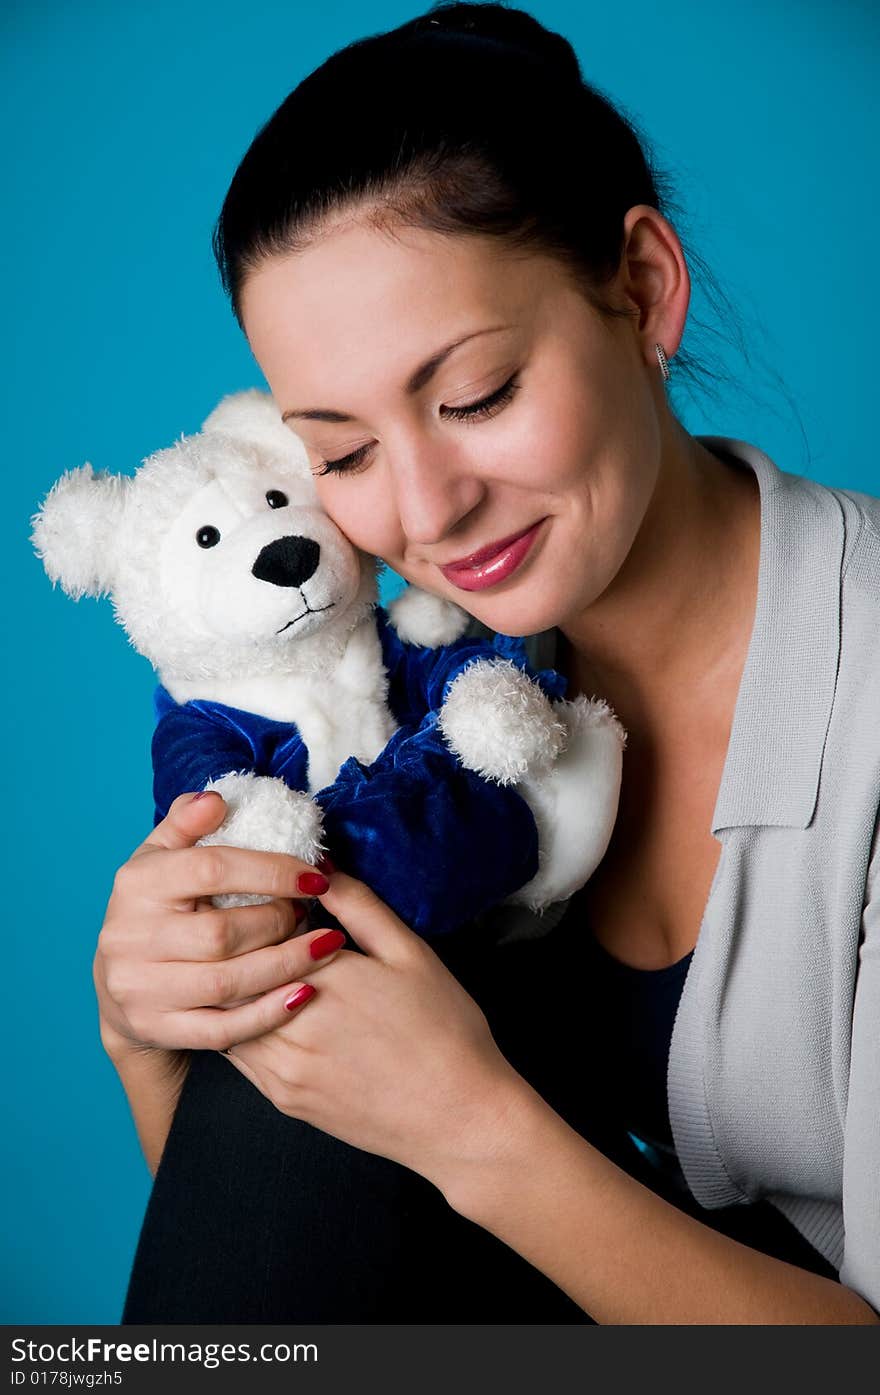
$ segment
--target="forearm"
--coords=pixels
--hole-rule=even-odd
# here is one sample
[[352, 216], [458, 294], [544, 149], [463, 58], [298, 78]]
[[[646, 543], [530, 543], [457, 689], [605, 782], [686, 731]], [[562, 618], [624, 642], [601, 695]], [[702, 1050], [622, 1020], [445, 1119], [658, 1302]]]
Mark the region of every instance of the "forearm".
[[600, 1324], [877, 1324], [880, 1318], [857, 1294], [837, 1283], [762, 1254], [719, 1233], [675, 1208], [614, 1165], [566, 1124], [518, 1077], [483, 1141], [464, 1164], [451, 1169], [443, 1190], [452, 1207], [502, 1240], [550, 1278]]
[[138, 1047], [117, 1037], [105, 1027], [102, 1031], [102, 1041], [124, 1088], [135, 1123], [142, 1150], [151, 1175], [155, 1178], [190, 1062], [190, 1052]]

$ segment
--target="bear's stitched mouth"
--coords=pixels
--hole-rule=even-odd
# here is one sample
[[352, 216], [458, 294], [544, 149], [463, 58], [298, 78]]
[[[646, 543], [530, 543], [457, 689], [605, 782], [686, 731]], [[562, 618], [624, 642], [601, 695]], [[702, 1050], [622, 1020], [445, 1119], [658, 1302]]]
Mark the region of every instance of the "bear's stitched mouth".
[[334, 607], [336, 602], [331, 602], [326, 606], [315, 609], [310, 608], [307, 601], [303, 597], [306, 608], [300, 615], [290, 620], [275, 633], [280, 634], [303, 618], [308, 614], [319, 614]]

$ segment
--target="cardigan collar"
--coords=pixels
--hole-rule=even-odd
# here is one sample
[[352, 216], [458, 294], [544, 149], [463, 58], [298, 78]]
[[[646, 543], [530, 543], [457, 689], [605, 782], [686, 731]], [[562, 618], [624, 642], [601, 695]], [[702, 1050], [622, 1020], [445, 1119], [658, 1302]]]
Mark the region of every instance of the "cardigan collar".
[[[749, 443], [721, 436], [703, 435], [695, 437], [711, 452], [729, 457], [755, 473], [760, 491], [761, 530], [756, 614], [737, 696], [728, 747], [711, 824], [713, 836], [726, 827], [763, 825], [807, 828], [813, 816], [836, 683], [840, 648], [840, 599], [845, 533], [844, 512], [833, 490], [779, 468], [764, 452]], [[550, 629], [529, 641], [530, 660], [540, 667], [553, 665], [557, 632]]]
[[727, 827], [755, 825], [807, 828], [814, 812], [826, 739], [836, 687], [840, 646], [841, 579], [845, 534], [844, 512], [832, 489], [778, 468], [764, 452], [745, 442], [717, 436], [697, 437], [708, 450], [719, 450], [750, 467], [757, 477], [761, 499], [761, 537], [756, 613], [735, 707], [731, 733], [711, 826], [712, 834]]

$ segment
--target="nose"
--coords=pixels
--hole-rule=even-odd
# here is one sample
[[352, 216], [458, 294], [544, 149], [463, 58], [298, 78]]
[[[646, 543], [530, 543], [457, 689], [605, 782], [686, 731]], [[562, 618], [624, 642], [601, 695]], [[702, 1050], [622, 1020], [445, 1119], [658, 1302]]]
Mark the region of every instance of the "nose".
[[320, 552], [319, 544], [313, 539], [299, 536], [285, 536], [274, 540], [261, 550], [252, 568], [252, 573], [256, 578], [278, 586], [299, 587], [314, 574], [319, 564]]
[[476, 473], [457, 460], [446, 442], [430, 442], [419, 446], [408, 445], [392, 464], [391, 477], [395, 503], [402, 530], [410, 543], [431, 544], [443, 540], [484, 499], [485, 485]]

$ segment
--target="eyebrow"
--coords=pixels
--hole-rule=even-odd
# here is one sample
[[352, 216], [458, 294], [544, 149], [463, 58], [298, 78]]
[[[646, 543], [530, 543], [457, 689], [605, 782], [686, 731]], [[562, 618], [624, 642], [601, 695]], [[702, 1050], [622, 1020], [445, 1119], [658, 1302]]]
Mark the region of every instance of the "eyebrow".
[[[425, 387], [445, 360], [461, 345], [478, 336], [499, 332], [514, 327], [509, 325], [499, 325], [475, 331], [448, 344], [434, 354], [417, 368], [406, 381], [404, 389], [407, 395], [414, 395]], [[288, 409], [282, 415], [282, 422], [293, 418], [335, 423], [347, 423], [355, 420], [353, 416], [330, 409]]]

